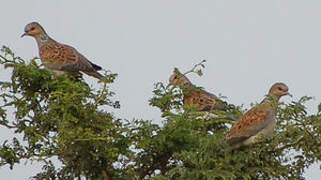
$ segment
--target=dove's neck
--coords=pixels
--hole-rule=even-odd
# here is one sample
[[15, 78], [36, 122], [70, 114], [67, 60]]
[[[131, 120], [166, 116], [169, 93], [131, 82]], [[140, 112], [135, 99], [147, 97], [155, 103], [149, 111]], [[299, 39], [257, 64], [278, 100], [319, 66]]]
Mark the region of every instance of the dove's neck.
[[261, 103], [261, 104], [265, 104], [269, 106], [271, 106], [271, 107], [276, 109], [278, 104], [278, 102], [280, 98], [281, 97], [274, 96], [269, 94], [269, 95], [266, 96]]
[[45, 33], [35, 36], [35, 38], [39, 48], [42, 47], [42, 46], [50, 41], [54, 41]]

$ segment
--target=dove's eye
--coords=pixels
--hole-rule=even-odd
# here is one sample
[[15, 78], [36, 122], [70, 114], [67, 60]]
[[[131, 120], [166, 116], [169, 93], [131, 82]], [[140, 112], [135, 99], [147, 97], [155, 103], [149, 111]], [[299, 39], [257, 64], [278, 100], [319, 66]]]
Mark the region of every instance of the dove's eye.
[[278, 90], [282, 91], [283, 90], [280, 86], [278, 89]]
[[32, 27], [30, 30], [33, 31], [31, 30], [35, 30], [35, 27]]

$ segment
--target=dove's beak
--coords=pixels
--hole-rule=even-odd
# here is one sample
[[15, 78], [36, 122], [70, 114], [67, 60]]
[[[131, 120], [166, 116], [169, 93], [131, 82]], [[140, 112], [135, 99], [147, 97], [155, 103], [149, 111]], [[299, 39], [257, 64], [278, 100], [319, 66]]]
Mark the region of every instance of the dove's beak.
[[293, 97], [293, 95], [288, 92], [284, 95], [287, 95], [291, 97]]
[[26, 32], [22, 34], [21, 37], [21, 38], [25, 36], [26, 35], [28, 34]]

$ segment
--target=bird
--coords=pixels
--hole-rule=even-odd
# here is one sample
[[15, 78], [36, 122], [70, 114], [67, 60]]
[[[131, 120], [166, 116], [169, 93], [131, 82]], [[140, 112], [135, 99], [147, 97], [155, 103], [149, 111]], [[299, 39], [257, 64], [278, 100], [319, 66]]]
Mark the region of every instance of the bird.
[[170, 76], [169, 81], [169, 85], [172, 85], [177, 86], [182, 90], [183, 94], [183, 104], [186, 105], [198, 105], [198, 111], [202, 111], [221, 110], [227, 110], [227, 103], [220, 100], [217, 96], [202, 89], [196, 87], [184, 74], [180, 73], [178, 69], [176, 68], [175, 67], [174, 73]]
[[90, 76], [94, 77], [101, 80], [104, 76], [96, 71], [102, 70], [102, 67], [89, 61], [85, 56], [80, 53], [74, 48], [68, 45], [62, 44], [56, 41], [49, 36], [41, 25], [37, 22], [31, 22], [25, 26], [24, 31], [21, 37], [28, 36], [35, 38], [38, 46], [40, 58], [45, 68], [51, 71], [56, 75], [60, 75], [66, 72], [77, 73], [82, 72]]
[[225, 138], [229, 146], [235, 149], [241, 146], [248, 146], [256, 142], [260, 136], [271, 137], [273, 134], [276, 122], [277, 104], [281, 97], [286, 95], [293, 96], [289, 92], [288, 86], [283, 83], [279, 82], [274, 84], [273, 84], [269, 91], [267, 96], [263, 100], [261, 103], [255, 106], [249, 110], [235, 123], [227, 133]]

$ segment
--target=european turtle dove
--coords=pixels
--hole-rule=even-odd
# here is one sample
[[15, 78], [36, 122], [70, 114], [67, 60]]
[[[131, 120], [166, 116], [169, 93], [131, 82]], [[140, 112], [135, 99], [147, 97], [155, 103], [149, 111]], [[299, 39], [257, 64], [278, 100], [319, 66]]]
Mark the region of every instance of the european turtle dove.
[[26, 25], [24, 31], [26, 32], [20, 37], [26, 36], [30, 36], [35, 38], [38, 45], [39, 50], [39, 54], [43, 64], [46, 68], [52, 71], [55, 75], [59, 75], [65, 72], [82, 72], [86, 74], [94, 77], [100, 79], [104, 76], [97, 72], [98, 71], [103, 69], [101, 67], [91, 62], [74, 48], [70, 46], [63, 44], [59, 43], [47, 35], [44, 29], [38, 22], [33, 22]]
[[189, 79], [184, 75], [180, 73], [177, 69], [175, 69], [173, 74], [170, 76], [169, 81], [170, 85], [174, 85], [179, 87], [182, 89], [183, 93], [183, 103], [184, 105], [188, 105], [197, 104], [198, 106], [198, 110], [201, 111], [210, 111], [214, 109], [217, 110], [226, 110], [227, 104], [219, 99], [218, 97], [204, 90], [199, 89], [193, 85]]
[[282, 96], [287, 95], [292, 95], [288, 91], [288, 87], [283, 83], [275, 83], [270, 89], [268, 94], [266, 98], [259, 104], [252, 108], [243, 115], [237, 122], [233, 124], [232, 128], [229, 131], [226, 136], [227, 143], [233, 148], [237, 148], [241, 146], [247, 146], [256, 142], [257, 140], [256, 138], [263, 135], [266, 137], [272, 136], [275, 126], [276, 115], [277, 107], [277, 103]]

